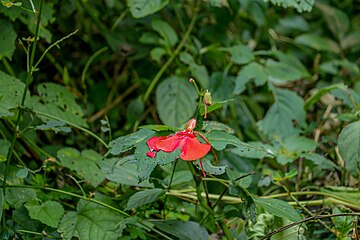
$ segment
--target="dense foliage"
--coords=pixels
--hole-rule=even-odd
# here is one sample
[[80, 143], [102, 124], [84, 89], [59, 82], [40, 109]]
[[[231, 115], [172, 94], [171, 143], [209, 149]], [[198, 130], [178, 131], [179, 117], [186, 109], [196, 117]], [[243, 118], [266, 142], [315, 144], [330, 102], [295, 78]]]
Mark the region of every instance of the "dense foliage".
[[359, 239], [356, 225], [360, 214], [360, 21], [358, 1], [314, 0], [129, 0], [125, 1], [105, 0], [46, 1], [42, 0], [16, 1], [1, 0], [0, 11], [0, 171], [2, 189], [0, 195], [1, 239], [10, 239], [240, 239]]

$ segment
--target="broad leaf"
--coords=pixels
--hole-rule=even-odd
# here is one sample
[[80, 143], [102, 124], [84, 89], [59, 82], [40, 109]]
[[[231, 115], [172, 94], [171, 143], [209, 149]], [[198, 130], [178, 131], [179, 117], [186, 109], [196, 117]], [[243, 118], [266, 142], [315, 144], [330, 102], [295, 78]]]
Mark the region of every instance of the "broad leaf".
[[194, 115], [197, 105], [196, 100], [198, 96], [192, 84], [185, 79], [174, 76], [163, 81], [158, 87], [156, 91], [156, 104], [159, 116], [163, 123], [172, 127], [177, 128], [186, 122]]
[[208, 140], [213, 148], [219, 151], [223, 150], [228, 145], [232, 145], [237, 147], [244, 148], [244, 150], [250, 151], [251, 146], [241, 141], [235, 136], [226, 132], [217, 130], [216, 130], [209, 132], [206, 136]]
[[302, 71], [294, 66], [290, 64], [287, 62], [277, 62], [270, 60], [269, 59], [266, 63], [266, 71], [269, 76], [269, 79], [272, 83], [277, 84], [286, 84], [286, 83], [298, 80], [307, 76], [307, 72]]
[[159, 35], [163, 38], [157, 43], [159, 43], [166, 47], [171, 48], [169, 47], [174, 47], [177, 42], [178, 42], [178, 38], [176, 33], [169, 24], [165, 21], [158, 19], [153, 19], [151, 23], [152, 28], [159, 33]]
[[197, 64], [193, 58], [193, 56], [186, 52], [181, 52], [179, 56], [180, 60], [184, 63], [188, 65], [191, 76], [200, 83], [202, 88], [207, 89], [209, 86], [209, 75], [207, 69], [204, 65], [201, 65]]
[[86, 180], [87, 180], [92, 184], [90, 185], [96, 186], [102, 182], [105, 178], [104, 174], [100, 169], [97, 164], [101, 160], [101, 156], [93, 150], [83, 150], [81, 153], [77, 150], [73, 148], [61, 148], [57, 153], [57, 157], [59, 158], [61, 165], [70, 169], [74, 171]]
[[265, 118], [257, 123], [262, 130], [265, 134], [269, 135], [278, 134], [284, 137], [292, 135], [297, 132], [293, 124], [293, 120], [294, 121], [301, 125], [305, 123], [305, 112], [303, 107], [304, 105], [303, 99], [294, 92], [284, 89], [276, 89], [275, 87], [274, 92], [275, 98], [275, 102], [270, 108], [266, 114]]
[[141, 18], [152, 14], [160, 10], [168, 4], [168, 0], [150, 0], [152, 1], [144, 0], [127, 0], [127, 5], [130, 9], [131, 15], [135, 18]]
[[300, 215], [297, 212], [297, 211], [286, 202], [281, 200], [275, 199], [259, 198], [255, 198], [254, 200], [256, 205], [263, 207], [266, 211], [274, 215], [282, 218], [286, 218], [293, 222], [300, 221], [301, 219]]
[[347, 17], [346, 13], [338, 9], [325, 4], [317, 3], [315, 6], [321, 10], [325, 18], [328, 27], [335, 36], [340, 40], [342, 39], [348, 30], [350, 25], [348, 15]]
[[221, 50], [229, 52], [231, 55], [231, 61], [236, 64], [245, 64], [250, 62], [254, 60], [255, 58], [250, 48], [244, 45], [236, 45], [234, 46], [225, 48], [221, 48]]
[[98, 164], [106, 177], [108, 179], [117, 183], [134, 186], [150, 187], [153, 185], [146, 181], [139, 184], [139, 172], [138, 172], [136, 160], [134, 155], [130, 155], [120, 159], [116, 158], [106, 159], [102, 161], [98, 162]]
[[4, 19], [0, 19], [0, 60], [2, 57], [6, 57], [10, 59], [11, 59], [13, 54], [15, 50], [15, 42], [17, 35], [13, 28], [12, 24], [6, 20]]
[[163, 189], [155, 188], [153, 189], [147, 189], [136, 193], [129, 198], [126, 209], [124, 210], [131, 210], [129, 209], [137, 208], [144, 205], [155, 201], [161, 197], [165, 192]]
[[76, 102], [74, 95], [68, 91], [65, 87], [54, 83], [42, 83], [37, 88], [39, 96], [33, 96], [31, 99], [30, 107], [36, 111], [39, 112], [38, 117], [42, 119], [45, 123], [51, 120], [51, 116], [50, 118], [40, 114], [43, 113], [71, 123], [84, 127], [87, 127], [87, 123], [83, 117], [83, 112], [80, 106]]
[[109, 149], [108, 153], [110, 153], [113, 155], [118, 155], [132, 149], [134, 147], [139, 143], [146, 139], [146, 140], [155, 134], [154, 133], [154, 132], [150, 130], [144, 128], [134, 133], [132, 133], [128, 135], [119, 137], [109, 143]]
[[36, 199], [37, 197], [36, 191], [34, 189], [28, 188], [7, 188], [6, 191], [6, 202], [10, 204], [9, 205], [15, 208], [19, 208], [22, 207], [25, 203]]
[[331, 170], [338, 169], [339, 171], [339, 167], [333, 162], [323, 156], [319, 154], [313, 153], [304, 153], [300, 155], [305, 159], [309, 160], [314, 163], [317, 167], [318, 170]]
[[340, 49], [337, 43], [332, 40], [328, 38], [319, 36], [314, 34], [306, 33], [295, 38], [295, 41], [300, 44], [307, 46], [319, 51], [326, 51], [336, 53], [340, 53]]
[[63, 206], [59, 203], [54, 201], [48, 201], [41, 204], [40, 204], [36, 201], [36, 202], [32, 201], [24, 205], [29, 212], [30, 217], [33, 219], [39, 220], [41, 222], [51, 227], [55, 228], [58, 226], [59, 222], [64, 214], [64, 210]]
[[25, 84], [20, 81], [20, 80], [9, 75], [1, 71], [0, 72], [0, 118], [5, 117], [10, 117], [14, 115], [15, 114], [9, 110], [11, 110], [20, 106], [21, 101], [23, 92], [25, 87]]
[[83, 240], [92, 240], [96, 239], [109, 240], [116, 240], [122, 236], [122, 232], [126, 225], [122, 223], [124, 217], [114, 211], [96, 204], [80, 200], [77, 207], [77, 212], [72, 211], [65, 214], [60, 223], [58, 230], [61, 234], [64, 239], [67, 240], [73, 239], [73, 237]]
[[259, 142], [248, 142], [246, 143], [250, 145], [254, 147], [253, 148], [245, 149], [241, 147], [239, 148], [233, 148], [232, 147], [231, 152], [238, 156], [243, 157], [257, 159], [269, 158], [273, 158], [275, 156], [276, 150], [270, 145]]
[[71, 128], [67, 126], [65, 122], [54, 120], [50, 120], [44, 124], [40, 125], [35, 127], [36, 130], [43, 130], [41, 131], [47, 130], [51, 130], [55, 132], [56, 133], [60, 132], [67, 133], [71, 132]]
[[338, 139], [338, 145], [340, 153], [343, 159], [346, 163], [346, 167], [349, 172], [354, 176], [358, 176], [360, 173], [360, 121], [356, 121], [356, 122], [351, 123], [344, 128], [341, 132]]
[[[207, 157], [205, 157], [201, 160], [202, 162], [202, 163], [205, 173], [208, 173], [214, 175], [220, 175], [224, 174], [227, 167], [227, 165], [223, 166], [214, 166]], [[197, 160], [193, 162], [199, 170], [203, 170], [200, 163], [200, 160]]]
[[161, 230], [174, 236], [181, 240], [190, 240], [194, 239], [201, 240], [208, 240], [209, 236], [205, 228], [198, 223], [196, 222], [190, 221], [182, 222], [184, 221], [174, 220], [171, 220], [167, 221], [157, 221], [151, 222]]
[[246, 85], [249, 81], [254, 79], [256, 85], [259, 86], [265, 84], [268, 78], [267, 74], [263, 66], [258, 63], [254, 62], [251, 63], [245, 66], [240, 70], [236, 79], [235, 80], [235, 87], [234, 92], [235, 94], [239, 94], [243, 92], [246, 88]]

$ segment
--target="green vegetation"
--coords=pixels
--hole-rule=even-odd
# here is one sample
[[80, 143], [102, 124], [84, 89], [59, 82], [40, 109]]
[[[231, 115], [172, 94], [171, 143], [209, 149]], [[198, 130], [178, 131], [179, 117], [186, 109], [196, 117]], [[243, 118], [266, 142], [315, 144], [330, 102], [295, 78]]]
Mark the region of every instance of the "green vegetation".
[[359, 6], [356, 1], [316, 0], [127, 0], [23, 1], [1, 0], [0, 9], [0, 182], [0, 239], [78, 239], [82, 240], [151, 239], [359, 239], [357, 223], [360, 215], [360, 27]]

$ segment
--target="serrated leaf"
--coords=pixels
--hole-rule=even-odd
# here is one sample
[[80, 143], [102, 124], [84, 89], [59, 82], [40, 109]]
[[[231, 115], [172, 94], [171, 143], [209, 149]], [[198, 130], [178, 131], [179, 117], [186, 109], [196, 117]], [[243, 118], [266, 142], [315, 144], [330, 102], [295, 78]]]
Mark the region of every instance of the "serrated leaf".
[[96, 239], [109, 240], [116, 240], [122, 236], [122, 232], [125, 227], [125, 224], [123, 224], [123, 217], [119, 214], [109, 209], [96, 204], [80, 200], [77, 207], [77, 212], [72, 211], [65, 214], [60, 223], [58, 230], [62, 235], [63, 239], [68, 240], [73, 239], [73, 237], [83, 240], [92, 240]]
[[64, 209], [62, 205], [60, 203], [52, 201], [47, 201], [41, 204], [37, 202], [30, 202], [24, 205], [29, 212], [30, 217], [33, 219], [39, 220], [41, 222], [51, 227], [55, 228], [58, 226], [59, 222], [64, 214]]
[[[81, 108], [76, 102], [75, 98], [65, 87], [58, 84], [52, 83], [41, 83], [37, 88], [39, 96], [32, 96], [29, 104], [31, 108], [38, 112], [53, 116], [60, 119], [83, 127], [87, 127], [87, 123], [83, 117], [84, 116], [83, 112]], [[52, 119], [39, 114], [38, 115], [45, 123]]]
[[[25, 87], [25, 84], [18, 79], [11, 76], [1, 71], [0, 72], [0, 118], [5, 117], [10, 117], [14, 115], [14, 114], [11, 110], [20, 106], [20, 105], [22, 98], [23, 91]], [[28, 100], [28, 97], [25, 99]], [[29, 95], [28, 93], [27, 96]]]
[[300, 215], [299, 215], [295, 209], [286, 202], [281, 200], [276, 199], [260, 198], [254, 198], [255, 204], [260, 206], [262, 207], [268, 212], [282, 218], [286, 218], [293, 222], [300, 221], [301, 219]]
[[215, 121], [203, 121], [203, 126], [202, 130], [206, 131], [210, 131], [217, 130], [226, 132], [232, 134], [235, 132], [234, 129], [233, 129], [227, 125], [223, 123]]
[[179, 158], [180, 152], [180, 148], [179, 148], [172, 152], [168, 153], [166, 153], [162, 151], [157, 152], [155, 158], [150, 158], [145, 154], [149, 151], [149, 147], [146, 143], [147, 139], [145, 139], [145, 140], [139, 143], [136, 147], [135, 153], [135, 157], [137, 161], [137, 167], [139, 175], [138, 177], [139, 177], [140, 182], [144, 181], [144, 180], [148, 179], [151, 173], [158, 164], [163, 165], [170, 163], [174, 161], [178, 158]]
[[293, 121], [297, 121], [300, 125], [305, 123], [305, 116], [306, 114], [303, 107], [304, 105], [303, 99], [294, 92], [284, 89], [279, 89], [275, 88], [273, 92], [275, 96], [275, 102], [270, 108], [266, 114], [265, 118], [257, 123], [265, 134], [270, 135], [278, 134], [284, 137], [292, 135], [298, 132], [293, 125]]
[[250, 48], [244, 45], [236, 45], [231, 47], [225, 48], [221, 48], [221, 50], [231, 53], [231, 61], [236, 64], [245, 64], [250, 62], [254, 60], [255, 58]]
[[145, 139], [147, 139], [154, 135], [154, 132], [150, 130], [143, 128], [145, 129], [140, 129], [139, 131], [132, 133], [128, 135], [119, 137], [109, 143], [109, 149], [108, 153], [110, 153], [113, 155], [118, 155], [125, 152], [130, 150]]
[[153, 125], [149, 124], [151, 125], [143, 125], [138, 128], [142, 129], [142, 128], [151, 130], [160, 132], [161, 131], [175, 131], [175, 129], [169, 126], [165, 125]]
[[9, 205], [15, 208], [19, 208], [23, 206], [25, 204], [24, 203], [28, 202], [37, 198], [37, 195], [35, 190], [30, 188], [7, 188], [6, 191], [6, 202], [10, 204]]
[[346, 164], [346, 168], [352, 176], [358, 176], [360, 173], [360, 121], [356, 121], [347, 125], [339, 134], [338, 143], [339, 150], [342, 157]]
[[174, 128], [178, 128], [179, 127], [190, 119], [194, 115], [197, 105], [196, 100], [198, 96], [196, 91], [192, 85], [187, 80], [174, 76], [165, 80], [157, 87], [156, 94], [156, 104], [160, 119], [164, 123]]
[[304, 108], [307, 109], [316, 103], [322, 96], [331, 91], [338, 88], [345, 88], [344, 84], [342, 83], [337, 83], [339, 84], [335, 84], [321, 88], [322, 89], [317, 89], [316, 93], [311, 96], [311, 97], [307, 99], [304, 105]]
[[170, 25], [165, 21], [158, 19], [153, 19], [151, 23], [151, 27], [157, 32], [158, 32], [161, 37], [163, 38], [157, 42], [164, 46], [170, 48], [170, 47], [174, 47], [177, 42], [178, 42], [178, 38], [176, 33]]
[[205, 228], [198, 223], [196, 222], [190, 221], [182, 222], [184, 221], [174, 220], [171, 220], [167, 221], [157, 221], [151, 222], [161, 230], [174, 236], [181, 240], [190, 240], [194, 239], [201, 240], [208, 240], [209, 236]]
[[251, 63], [243, 67], [239, 72], [235, 80], [235, 87], [234, 92], [235, 94], [239, 94], [243, 92], [246, 88], [246, 84], [253, 79], [258, 87], [264, 84], [265, 84], [268, 78], [267, 74], [265, 71], [264, 67], [258, 63], [254, 62]]
[[295, 39], [295, 42], [312, 48], [319, 51], [326, 51], [336, 53], [340, 53], [340, 48], [337, 43], [332, 40], [328, 38], [309, 33], [308, 33], [297, 36]]
[[165, 192], [163, 189], [155, 188], [153, 189], [147, 189], [136, 193], [129, 198], [126, 209], [124, 210], [131, 210], [129, 209], [137, 208], [144, 205], [155, 201], [161, 197]]
[[299, 12], [310, 12], [312, 9], [315, 2], [315, 0], [263, 0], [263, 1], [267, 2], [271, 1], [270, 2], [276, 5], [281, 6], [285, 8], [292, 7], [290, 8], [294, 8]]
[[168, 0], [150, 0], [152, 1], [144, 0], [127, 0], [127, 5], [130, 9], [131, 15], [135, 18], [141, 18], [152, 14], [160, 10], [168, 4]]
[[278, 85], [281, 84], [286, 84], [286, 83], [298, 80], [304, 77], [306, 77], [306, 72], [304, 72], [294, 66], [291, 65], [287, 62], [277, 62], [270, 60], [269, 59], [266, 63], [266, 71], [269, 76], [269, 80], [273, 83]]
[[13, 54], [15, 50], [15, 41], [17, 37], [17, 35], [11, 23], [8, 21], [4, 19], [0, 19], [0, 58], [5, 57], [9, 58], [11, 60]]
[[57, 153], [57, 157], [59, 158], [61, 165], [70, 169], [74, 171], [86, 180], [87, 180], [92, 184], [90, 185], [96, 186], [102, 182], [105, 178], [104, 174], [100, 169], [97, 164], [101, 160], [101, 156], [93, 150], [83, 150], [81, 153], [77, 150], [73, 148], [61, 148]]
[[36, 130], [43, 130], [41, 131], [47, 130], [51, 130], [55, 132], [56, 133], [61, 132], [65, 133], [69, 133], [71, 132], [71, 128], [67, 126], [65, 122], [54, 120], [50, 120], [44, 124], [40, 125], [35, 127]]
[[7, 160], [7, 156], [9, 149], [11, 145], [12, 144], [8, 141], [3, 139], [0, 139], [0, 162], [5, 162]]
[[137, 165], [136, 160], [134, 155], [130, 155], [125, 157], [121, 159], [116, 158], [106, 159], [97, 163], [100, 167], [107, 179], [114, 182], [126, 185], [146, 187], [152, 187], [153, 184], [150, 184], [147, 180], [139, 184], [139, 173], [137, 169]]

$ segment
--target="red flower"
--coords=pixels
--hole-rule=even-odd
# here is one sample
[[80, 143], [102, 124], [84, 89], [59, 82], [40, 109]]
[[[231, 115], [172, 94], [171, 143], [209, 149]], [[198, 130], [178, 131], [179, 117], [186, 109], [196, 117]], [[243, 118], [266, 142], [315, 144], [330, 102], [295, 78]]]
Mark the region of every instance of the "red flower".
[[[180, 148], [180, 158], [187, 161], [191, 161], [195, 160], [200, 159], [206, 155], [210, 151], [211, 147], [210, 143], [207, 140], [202, 134], [193, 130], [196, 125], [196, 119], [190, 119], [185, 130], [177, 132], [173, 135], [157, 137], [153, 137], [148, 140], [147, 144], [151, 150], [145, 154], [151, 158], [155, 158], [157, 152], [161, 150], [168, 153], [174, 151], [178, 148]], [[199, 135], [206, 143], [200, 143], [196, 136]]]

